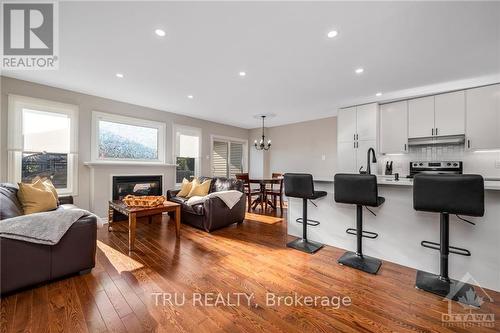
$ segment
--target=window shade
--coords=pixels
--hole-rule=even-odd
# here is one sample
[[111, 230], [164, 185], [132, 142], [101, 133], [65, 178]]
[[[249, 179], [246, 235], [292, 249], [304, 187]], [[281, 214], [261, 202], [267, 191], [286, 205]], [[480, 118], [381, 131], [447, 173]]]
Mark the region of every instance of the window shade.
[[199, 143], [200, 139], [199, 136], [195, 136], [180, 134], [179, 137], [179, 147], [178, 156], [183, 157], [187, 157], [198, 158], [199, 156]]
[[36, 152], [65, 153], [70, 153], [70, 119], [67, 115], [56, 113], [33, 110], [24, 108], [22, 111], [23, 143], [23, 151]]
[[226, 142], [214, 141], [213, 144], [212, 160], [213, 166], [213, 177], [227, 177], [228, 165], [228, 143]]
[[231, 178], [235, 178], [236, 174], [242, 173], [243, 171], [243, 144], [239, 143], [235, 143], [231, 142], [230, 145], [230, 160], [229, 177]]

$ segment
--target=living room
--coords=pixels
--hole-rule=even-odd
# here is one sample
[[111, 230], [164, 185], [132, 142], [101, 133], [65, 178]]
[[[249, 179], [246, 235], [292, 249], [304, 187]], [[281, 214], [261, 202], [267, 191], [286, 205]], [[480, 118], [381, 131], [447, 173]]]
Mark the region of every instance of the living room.
[[1, 332], [23, 331], [224, 332], [337, 332], [421, 331], [430, 332], [497, 332], [500, 326], [500, 257], [497, 250], [500, 231], [500, 2], [227, 2], [44, 1], [38, 2], [2, 2], [2, 70], [0, 80], [0, 254]]

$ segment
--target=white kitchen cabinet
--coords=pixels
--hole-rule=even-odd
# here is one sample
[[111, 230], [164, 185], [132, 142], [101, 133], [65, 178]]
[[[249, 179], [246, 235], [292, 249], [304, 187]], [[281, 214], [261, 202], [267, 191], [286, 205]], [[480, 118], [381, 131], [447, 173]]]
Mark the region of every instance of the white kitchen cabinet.
[[466, 148], [473, 150], [482, 149], [500, 149], [500, 84], [466, 90]]
[[412, 99], [408, 101], [408, 134], [409, 138], [414, 138], [429, 137], [434, 135], [435, 122], [434, 121], [434, 96], [429, 96], [420, 98]]
[[435, 98], [435, 135], [439, 136], [456, 135], [463, 135], [465, 132], [465, 91], [458, 91], [449, 93], [436, 95]]
[[338, 110], [337, 125], [337, 133], [338, 142], [350, 142], [355, 141], [356, 127], [356, 107], [352, 107], [348, 108]]
[[377, 134], [377, 114], [378, 106], [375, 102], [370, 104], [367, 104], [356, 107], [356, 111], [357, 117], [356, 118], [357, 135], [356, 139], [360, 141], [367, 140], [376, 140]]
[[408, 149], [408, 101], [401, 101], [399, 102], [389, 103], [380, 106], [380, 153], [406, 153]]
[[337, 151], [338, 151], [337, 168], [337, 173], [351, 173], [355, 172], [356, 168], [356, 154], [357, 150], [354, 142], [338, 142]]
[[[378, 103], [373, 103], [339, 110], [337, 121], [337, 172], [353, 173], [357, 173], [360, 167], [366, 163], [366, 153], [368, 148], [373, 147], [376, 151], [377, 147], [377, 136], [378, 114]], [[366, 170], [366, 166], [363, 168]]]

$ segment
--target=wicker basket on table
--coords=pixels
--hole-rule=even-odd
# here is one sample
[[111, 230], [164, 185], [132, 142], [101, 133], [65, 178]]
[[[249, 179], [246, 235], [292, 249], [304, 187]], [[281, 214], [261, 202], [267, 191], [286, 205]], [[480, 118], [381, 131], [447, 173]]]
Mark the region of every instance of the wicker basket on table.
[[165, 198], [164, 196], [141, 196], [127, 195], [126, 197], [121, 200], [129, 207], [156, 207], [162, 205], [166, 199]]

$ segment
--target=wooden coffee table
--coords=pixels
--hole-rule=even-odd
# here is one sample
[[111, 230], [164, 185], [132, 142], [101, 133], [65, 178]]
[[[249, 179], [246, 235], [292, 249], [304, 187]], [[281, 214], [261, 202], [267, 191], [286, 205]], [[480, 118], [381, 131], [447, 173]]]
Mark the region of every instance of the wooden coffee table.
[[175, 220], [176, 236], [180, 238], [180, 225], [181, 205], [177, 203], [166, 201], [161, 206], [151, 207], [129, 207], [119, 200], [109, 201], [108, 220], [108, 231], [112, 231], [113, 216], [115, 210], [127, 216], [129, 223], [129, 251], [133, 251], [136, 234], [136, 220], [140, 217], [149, 217], [151, 222], [152, 218], [159, 215], [161, 220], [161, 214], [165, 212], [175, 212]]

